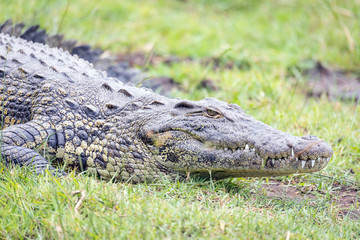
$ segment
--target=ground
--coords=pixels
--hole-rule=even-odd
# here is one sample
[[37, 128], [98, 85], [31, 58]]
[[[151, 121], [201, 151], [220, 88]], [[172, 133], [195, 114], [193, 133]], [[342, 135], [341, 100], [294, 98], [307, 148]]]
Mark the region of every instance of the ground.
[[[58, 179], [50, 176], [36, 176], [23, 169], [0, 167], [0, 238], [125, 238], [132, 239], [185, 238], [312, 239], [355, 239], [360, 237], [360, 193], [359, 189], [360, 171], [360, 140], [359, 104], [354, 100], [341, 101], [337, 97], [329, 99], [326, 94], [318, 94], [317, 98], [308, 95], [307, 84], [309, 74], [303, 71], [304, 62], [319, 62], [328, 68], [354, 72], [360, 65], [359, 24], [360, 0], [302, 1], [237, 1], [233, 0], [169, 1], [124, 1], [116, 3], [108, 0], [90, 2], [83, 0], [62, 1], [48, 0], [21, 1], [3, 0], [0, 4], [0, 21], [10, 18], [28, 25], [39, 24], [51, 33], [63, 33], [67, 39], [75, 39], [109, 51], [120, 56], [132, 55], [136, 53], [157, 56], [154, 61], [134, 62], [138, 67], [148, 71], [149, 75], [172, 78], [182, 89], [171, 92], [173, 96], [196, 100], [211, 96], [229, 102], [237, 103], [257, 119], [277, 128], [295, 135], [311, 134], [326, 140], [334, 148], [334, 155], [327, 167], [319, 173], [270, 178], [243, 178], [204, 182], [193, 179], [184, 183], [162, 181], [152, 184], [136, 184], [106, 182], [85, 174]], [[213, 87], [205, 88], [201, 87], [203, 80], [208, 80]], [[170, 64], [162, 59], [173, 59]]]

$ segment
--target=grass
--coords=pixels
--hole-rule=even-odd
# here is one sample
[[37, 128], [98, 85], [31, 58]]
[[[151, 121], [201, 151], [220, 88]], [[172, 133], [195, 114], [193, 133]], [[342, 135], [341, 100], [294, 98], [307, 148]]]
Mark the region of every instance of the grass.
[[[162, 181], [154, 184], [132, 184], [104, 182], [87, 175], [71, 175], [66, 178], [57, 179], [50, 176], [35, 176], [23, 169], [0, 167], [0, 238], [9, 239], [35, 238], [40, 239], [98, 238], [159, 239], [205, 238], [226, 239], [240, 238], [255, 239], [354, 239], [360, 237], [360, 219], [350, 213], [359, 213], [360, 150], [358, 141], [360, 137], [359, 105], [353, 102], [328, 101], [325, 96], [318, 99], [307, 99], [300, 87], [304, 81], [295, 66], [307, 59], [319, 60], [329, 65], [344, 69], [357, 69], [360, 64], [360, 2], [356, 0], [330, 1], [237, 1], [233, 0], [169, 1], [125, 1], [118, 3], [108, 0], [89, 2], [84, 0], [58, 1], [32, 0], [3, 0], [0, 4], [0, 21], [11, 19], [28, 24], [39, 24], [51, 33], [61, 32], [69, 39], [74, 39], [115, 52], [152, 51], [165, 56], [193, 57], [194, 62], [169, 65], [148, 66], [150, 75], [172, 77], [184, 87], [184, 92], [173, 92], [176, 96], [196, 100], [211, 96], [225, 101], [238, 103], [257, 119], [295, 135], [311, 134], [323, 138], [333, 146], [334, 156], [326, 169], [317, 174], [297, 175], [275, 178], [247, 179], [243, 178], [204, 182], [194, 180], [183, 183]], [[233, 61], [250, 67], [235, 69], [219, 68], [215, 70], [200, 64], [201, 58], [218, 57], [223, 61]], [[273, 186], [274, 180], [285, 187], [298, 190], [297, 199], [279, 192], [272, 197], [264, 190], [263, 186]], [[197, 88], [197, 84], [205, 77], [213, 79], [221, 90], [214, 92]], [[346, 201], [342, 194], [351, 194], [355, 203], [343, 206]], [[77, 207], [82, 194], [74, 194], [81, 190], [85, 196]]]
[[[55, 179], [50, 176], [40, 177], [33, 177], [21, 170], [17, 169], [9, 173], [6, 169], [2, 173], [2, 193], [0, 201], [4, 207], [0, 210], [2, 218], [2, 234], [9, 238], [101, 238], [105, 239], [120, 238], [200, 238], [261, 238], [268, 237], [285, 239], [288, 234], [293, 238], [341, 238], [345, 239], [355, 237], [359, 224], [348, 217], [339, 218], [336, 211], [328, 205], [329, 199], [322, 197], [318, 199], [300, 202], [287, 199], [271, 199], [258, 192], [258, 182], [249, 180], [230, 180], [214, 182], [193, 182], [183, 183], [161, 182], [149, 185], [145, 184], [134, 185], [107, 182], [98, 180], [85, 175], [81, 176], [71, 176], [65, 179]], [[84, 191], [85, 197], [80, 206], [78, 214], [75, 209], [80, 197], [72, 193], [79, 189]]]

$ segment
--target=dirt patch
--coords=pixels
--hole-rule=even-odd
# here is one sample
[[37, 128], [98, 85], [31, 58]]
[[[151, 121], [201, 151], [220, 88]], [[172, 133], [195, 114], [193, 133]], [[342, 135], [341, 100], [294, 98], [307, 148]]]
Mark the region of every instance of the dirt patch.
[[339, 215], [345, 217], [343, 216], [347, 216], [352, 219], [356, 220], [360, 220], [360, 189], [350, 188], [343, 186], [341, 186], [340, 190], [336, 191], [337, 192], [333, 195], [334, 197], [335, 207], [336, 205], [339, 209]]
[[[261, 189], [266, 195], [268, 197], [272, 198], [289, 199], [297, 201], [310, 200], [315, 200], [320, 196], [318, 195], [324, 196], [327, 194], [311, 185], [305, 186], [286, 184], [280, 181], [270, 180], [266, 183], [262, 184]], [[348, 217], [354, 220], [360, 220], [360, 188], [348, 187], [341, 185], [335, 187], [335, 190], [330, 193], [331, 202], [337, 210], [339, 216], [344, 217]]]
[[267, 183], [262, 185], [260, 189], [269, 197], [283, 198], [295, 200], [310, 199], [315, 199], [316, 197], [309, 191], [298, 187], [293, 185], [288, 185], [282, 182], [273, 180], [269, 180]]
[[251, 65], [248, 61], [242, 60], [237, 60], [237, 61], [225, 59], [224, 57], [211, 57], [200, 59], [189, 57], [182, 57], [173, 55], [171, 56], [166, 56], [160, 55], [152, 52], [138, 51], [133, 52], [117, 54], [117, 62], [126, 62], [132, 67], [140, 66], [141, 67], [146, 67], [146, 65], [150, 65], [155, 66], [162, 64], [171, 65], [177, 63], [199, 63], [206, 67], [210, 67], [214, 70], [221, 69], [228, 69], [251, 70]]
[[337, 69], [331, 66], [327, 66], [323, 63], [319, 61], [305, 61], [304, 63], [300, 63], [298, 69], [302, 73], [303, 77], [306, 81], [306, 91], [308, 96], [319, 97], [325, 95], [332, 100], [336, 100], [351, 101], [356, 102], [360, 101], [360, 72], [352, 70], [345, 70]]

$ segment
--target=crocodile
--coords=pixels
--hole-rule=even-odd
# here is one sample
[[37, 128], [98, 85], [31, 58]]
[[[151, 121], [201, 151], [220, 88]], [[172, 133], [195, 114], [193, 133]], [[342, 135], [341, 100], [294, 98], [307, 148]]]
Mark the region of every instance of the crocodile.
[[218, 179], [238, 177], [258, 177], [288, 175], [294, 173], [307, 173], [321, 170], [327, 165], [333, 153], [331, 146], [323, 140], [311, 135], [299, 137], [273, 128], [247, 114], [239, 105], [233, 103], [229, 104], [211, 97], [198, 101], [170, 98], [155, 93], [149, 89], [123, 83], [117, 79], [109, 77], [105, 73], [94, 68], [89, 62], [58, 48], [52, 48], [44, 44], [31, 42], [0, 32], [0, 110], [2, 118], [1, 145], [2, 161], [7, 165], [16, 165], [28, 167], [37, 174], [48, 172], [58, 176], [66, 175], [69, 169], [77, 172], [86, 171], [107, 180], [137, 182], [150, 182], [163, 178], [174, 180], [185, 180], [191, 177]]

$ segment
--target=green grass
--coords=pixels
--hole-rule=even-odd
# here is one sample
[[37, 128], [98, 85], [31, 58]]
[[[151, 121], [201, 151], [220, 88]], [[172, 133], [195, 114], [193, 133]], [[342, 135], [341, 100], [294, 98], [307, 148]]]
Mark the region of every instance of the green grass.
[[[136, 185], [104, 182], [85, 175], [81, 176], [70, 176], [65, 179], [55, 179], [50, 176], [40, 177], [34, 177], [21, 170], [17, 169], [10, 173], [7, 169], [2, 171], [0, 204], [4, 206], [0, 211], [2, 226], [2, 234], [4, 238], [77, 238], [138, 238], [155, 239], [168, 237], [173, 238], [235, 238], [286, 238], [288, 233], [293, 238], [325, 239], [330, 238], [355, 238], [360, 224], [347, 217], [340, 219], [337, 215], [337, 211], [329, 203], [330, 197], [322, 196], [314, 200], [295, 201], [284, 198], [268, 198], [261, 192], [257, 181], [247, 180], [230, 180], [214, 182], [193, 182], [183, 183], [161, 182], [149, 185], [145, 184]], [[72, 194], [78, 189], [85, 193], [77, 214], [75, 208], [81, 196]], [[330, 184], [325, 181], [324, 185]]]
[[[115, 52], [152, 51], [165, 56], [176, 55], [183, 57], [190, 56], [196, 60], [192, 63], [149, 66], [150, 75], [172, 77], [183, 86], [185, 92], [173, 92], [176, 96], [196, 100], [211, 96], [229, 102], [236, 102], [257, 119], [279, 129], [298, 135], [311, 134], [323, 138], [333, 146], [334, 155], [328, 167], [320, 173], [273, 178], [284, 185], [299, 189], [298, 199], [280, 195], [271, 198], [262, 188], [262, 184], [271, 185], [268, 179], [234, 179], [212, 182], [193, 181], [184, 183], [162, 182], [151, 184], [110, 183], [85, 175], [57, 179], [50, 176], [35, 176], [25, 170], [0, 167], [0, 238], [27, 238], [50, 239], [88, 238], [171, 239], [192, 238], [303, 239], [351, 239], [360, 238], [360, 220], [344, 213], [339, 192], [345, 189], [357, 189], [354, 206], [345, 206], [354, 212], [359, 212], [360, 152], [360, 111], [358, 103], [329, 101], [324, 97], [317, 99], [307, 99], [300, 87], [303, 81], [294, 66], [307, 59], [314, 59], [342, 69], [357, 69], [360, 64], [360, 0], [319, 1], [258, 1], [216, 0], [188, 1], [113, 1], [107, 0], [90, 2], [85, 0], [59, 1], [35, 0], [2, 0], [0, 4], [0, 21], [11, 19], [28, 24], [39, 24], [51, 33], [61, 32], [69, 39], [74, 39]], [[251, 68], [237, 69], [214, 69], [200, 65], [200, 59], [219, 56], [223, 61], [234, 61], [247, 64]], [[213, 79], [221, 89], [216, 92], [195, 88], [204, 77]], [[76, 207], [81, 195], [71, 193], [78, 190], [83, 191], [85, 196], [76, 212]]]

